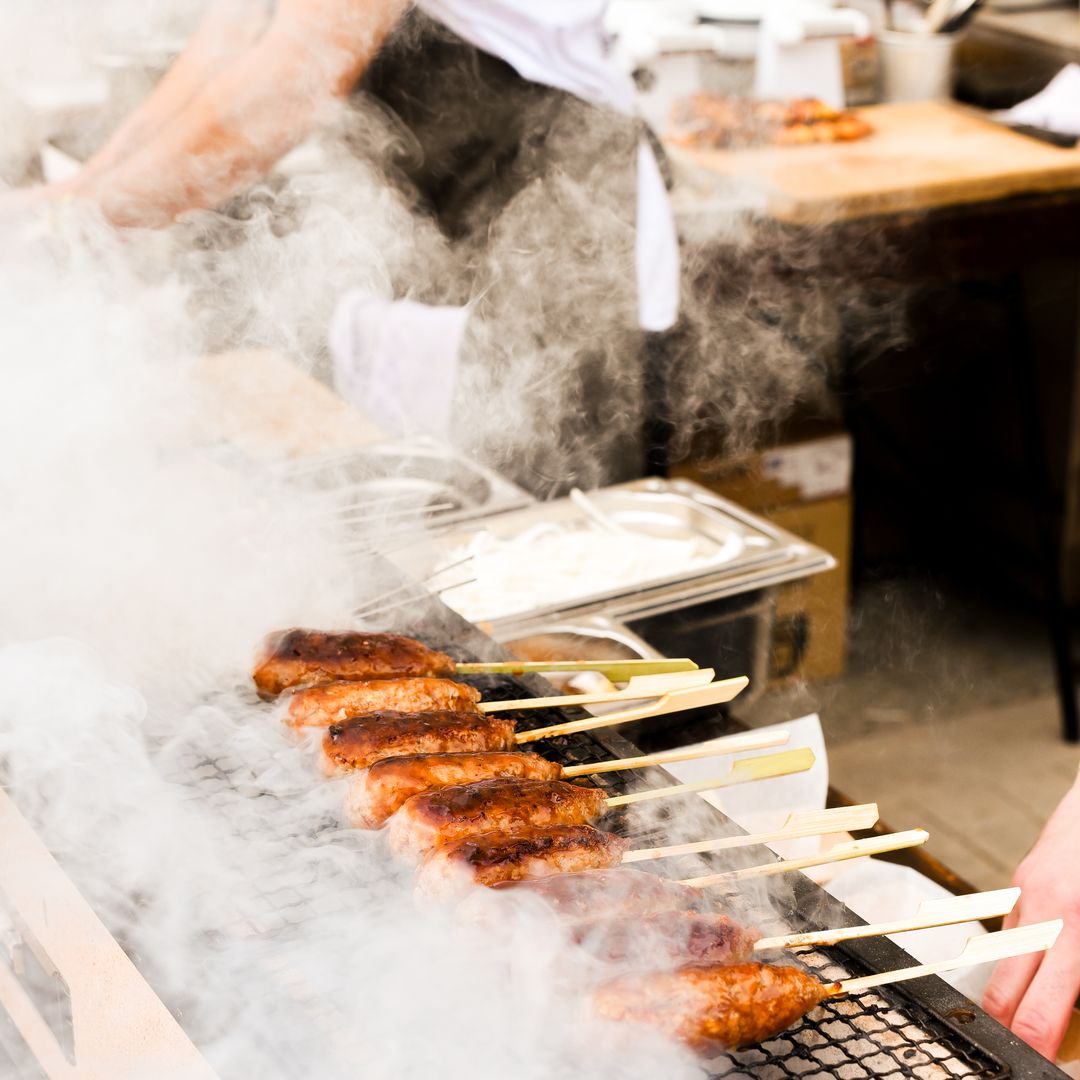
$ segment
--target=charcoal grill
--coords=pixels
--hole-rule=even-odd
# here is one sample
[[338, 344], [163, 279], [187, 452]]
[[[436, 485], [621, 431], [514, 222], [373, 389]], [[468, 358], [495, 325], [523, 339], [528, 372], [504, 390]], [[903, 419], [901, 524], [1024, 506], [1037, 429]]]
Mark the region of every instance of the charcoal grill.
[[[811, 1080], [868, 1078], [930, 1080], [953, 1078], [1053, 1078], [1065, 1075], [1003, 1028], [965, 997], [934, 976], [823, 1003], [794, 1029], [761, 1045], [717, 1057], [707, 1064], [710, 1077]], [[271, 876], [259, 884], [256, 909], [238, 911], [232, 933], [258, 939], [273, 935], [275, 961], [262, 954], [267, 998], [289, 997], [302, 1005], [315, 1033], [332, 1040], [338, 1033], [332, 1003], [316, 1001], [290, 961], [289, 924], [297, 925], [311, 911], [303, 882], [287, 875], [278, 883]], [[253, 786], [246, 763], [228, 754], [181, 762], [176, 782], [190, 786], [192, 798], [213, 804], [217, 792], [223, 821], [247, 802], [264, 828], [274, 829], [277, 799]], [[429, 603], [399, 613], [402, 629], [446, 650], [458, 660], [503, 658], [496, 643], [446, 609]], [[887, 939], [872, 939], [800, 952], [800, 960], [828, 981], [908, 966], [916, 961]], [[771, 925], [757, 911], [741, 913], [768, 933], [861, 923], [854, 914], [802, 875], [789, 875], [790, 901], [784, 922]], [[547, 740], [541, 750], [566, 765], [633, 756], [637, 749], [611, 728]], [[79, 1021], [64, 1005], [65, 985], [58, 971], [37, 1009], [59, 1046], [71, 1046], [71, 1026]], [[506, 700], [549, 691], [540, 679], [481, 676], [470, 679], [488, 698]], [[661, 769], [599, 774], [593, 782], [614, 793], [672, 781]], [[5, 1034], [4, 1013], [0, 1009], [0, 1050], [6, 1046], [17, 1076], [44, 1075], [18, 1039]], [[575, 710], [536, 710], [517, 714], [522, 727], [542, 726], [583, 715]], [[646, 847], [663, 840], [662, 825], [631, 835], [629, 816], [612, 816], [606, 824]], [[717, 835], [736, 828], [726, 817], [690, 795], [697, 819], [714, 813]], [[747, 863], [776, 858], [766, 847], [743, 851]], [[720, 866], [710, 855], [690, 857], [703, 873]], [[174, 1015], [181, 1016], [192, 1002], [165, 1000]], [[312, 821], [312, 831], [337, 824]], [[335, 898], [351, 912], [350, 896]], [[0, 1077], [9, 1075], [0, 1051]], [[177, 1028], [173, 1040], [182, 1046], [183, 1036]]]
[[[1061, 1078], [1066, 1075], [939, 977], [932, 976], [823, 1003], [795, 1028], [757, 1047], [726, 1054], [709, 1062], [709, 1077], [816, 1080], [866, 1080], [870, 1078], [926, 1080], [966, 1077], [994, 1080], [1006, 1078]], [[798, 952], [798, 959], [826, 982], [914, 965], [917, 961], [889, 939], [876, 938]], [[788, 924], [793, 931], [863, 924], [863, 920], [803, 875], [791, 875], [793, 882]], [[548, 740], [542, 752], [566, 765], [633, 756], [639, 750], [611, 728]], [[615, 794], [673, 780], [660, 768], [599, 774], [589, 779]], [[505, 699], [548, 692], [542, 680], [485, 676], [472, 680], [490, 699]], [[466, 622], [444, 648], [457, 660], [498, 658], [495, 645]], [[546, 725], [577, 713], [536, 710], [516, 714], [523, 727]], [[767, 848], [743, 849], [747, 864], [767, 861], [777, 857]], [[657, 834], [635, 834], [641, 846], [663, 841]], [[717, 835], [734, 825], [717, 809]], [[625, 821], [605, 819], [605, 826], [626, 833]], [[446, 638], [446, 623], [441, 619], [431, 629]], [[712, 866], [710, 855], [694, 856]], [[412, 632], [424, 636], [414, 623]]]

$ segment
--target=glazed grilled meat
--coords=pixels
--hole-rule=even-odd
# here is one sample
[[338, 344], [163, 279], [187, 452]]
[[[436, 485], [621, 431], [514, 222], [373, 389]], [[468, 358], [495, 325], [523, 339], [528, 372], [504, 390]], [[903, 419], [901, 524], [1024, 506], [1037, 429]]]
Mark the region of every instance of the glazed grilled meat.
[[425, 754], [382, 759], [355, 777], [347, 801], [347, 814], [352, 826], [373, 829], [381, 827], [410, 798], [421, 793], [490, 778], [556, 779], [562, 775], [562, 767], [534, 752], [506, 752], [492, 751]]
[[831, 988], [800, 968], [753, 963], [731, 964], [688, 964], [674, 970], [631, 974], [607, 983], [593, 995], [597, 1012], [610, 1019], [647, 1023], [705, 1053], [758, 1043], [787, 1029], [827, 996]]
[[382, 710], [409, 712], [447, 711], [474, 712], [481, 696], [479, 691], [465, 684], [448, 679], [420, 676], [418, 677], [332, 682], [297, 691], [289, 702], [284, 722], [293, 727], [325, 727], [351, 718]]
[[633, 962], [638, 966], [691, 962], [700, 963], [735, 963], [751, 959], [754, 945], [761, 934], [742, 926], [724, 914], [665, 911], [642, 918], [636, 915], [609, 919], [586, 919], [575, 924], [572, 931], [574, 940], [600, 959], [613, 963]]
[[670, 911], [694, 911], [701, 902], [700, 890], [651, 873], [626, 867], [616, 867], [522, 881], [508, 881], [494, 887], [497, 892], [509, 891], [537, 896], [559, 914], [568, 918], [578, 919], [625, 916], [643, 916]]
[[332, 725], [328, 728], [322, 744], [322, 766], [328, 774], [367, 768], [377, 761], [396, 756], [455, 751], [505, 750], [513, 748], [515, 724], [512, 720], [473, 713], [448, 712], [409, 713], [386, 710]]
[[341, 680], [362, 680], [425, 676], [437, 677], [451, 675], [456, 668], [451, 658], [410, 638], [393, 633], [327, 632], [304, 629], [291, 629], [269, 635], [262, 642], [253, 676], [258, 693], [265, 698], [273, 698], [286, 689]]
[[429, 854], [418, 875], [418, 885], [422, 893], [436, 897], [456, 896], [471, 883], [489, 886], [498, 882], [567, 873], [617, 865], [629, 845], [628, 840], [586, 825], [572, 825], [547, 828], [526, 828], [512, 837], [497, 833], [482, 834], [439, 847]]
[[558, 780], [530, 780], [498, 778], [449, 787], [419, 794], [408, 800], [394, 816], [389, 826], [390, 847], [398, 856], [419, 857], [436, 847], [482, 833], [518, 834], [522, 829], [589, 824], [599, 818], [605, 808], [606, 796], [603, 791]]

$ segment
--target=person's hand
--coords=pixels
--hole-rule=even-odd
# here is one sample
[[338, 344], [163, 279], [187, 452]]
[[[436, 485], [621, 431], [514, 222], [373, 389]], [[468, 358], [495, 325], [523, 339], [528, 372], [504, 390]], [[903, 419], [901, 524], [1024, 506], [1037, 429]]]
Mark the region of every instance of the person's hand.
[[1045, 1056], [1053, 1061], [1065, 1034], [1080, 988], [1080, 780], [1076, 782], [1056, 809], [1036, 843], [1015, 872], [1013, 883], [1024, 890], [1015, 909], [1005, 921], [1005, 928], [1060, 918], [1066, 922], [1057, 944], [1048, 952], [1001, 961], [990, 980], [984, 999], [984, 1009]]

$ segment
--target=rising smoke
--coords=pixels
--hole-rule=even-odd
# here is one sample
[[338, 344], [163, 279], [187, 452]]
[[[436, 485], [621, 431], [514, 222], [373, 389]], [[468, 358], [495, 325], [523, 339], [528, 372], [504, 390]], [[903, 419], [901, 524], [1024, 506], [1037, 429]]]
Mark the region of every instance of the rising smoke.
[[[336, 298], [354, 286], [382, 295], [476, 305], [458, 403], [460, 442], [541, 492], [604, 481], [633, 461], [649, 399], [631, 290], [611, 289], [613, 270], [632, 283], [632, 240], [622, 191], [607, 191], [602, 171], [577, 167], [525, 184], [495, 225], [487, 252], [457, 252], [374, 163], [401, 135], [361, 102], [309, 148], [222, 211], [195, 212], [167, 231], [115, 233], [84, 207], [62, 207], [31, 225], [6, 222], [0, 278], [0, 354], [6, 367], [0, 405], [3, 584], [0, 588], [0, 751], [6, 788], [223, 1077], [698, 1076], [689, 1056], [645, 1034], [590, 1023], [577, 992], [579, 971], [557, 928], [526, 911], [483, 933], [408, 903], [408, 875], [390, 861], [381, 839], [339, 827], [340, 787], [317, 779], [308, 754], [290, 742], [244, 686], [253, 643], [273, 626], [346, 624], [354, 607], [386, 586], [348, 556], [335, 529], [253, 463], [238, 463], [205, 435], [192, 360], [207, 351], [268, 345], [324, 378], [329, 371], [325, 333]], [[820, 382], [805, 372], [806, 342], [769, 318], [744, 321], [752, 300], [743, 289], [732, 302], [690, 295], [666, 411], [681, 438], [712, 419], [742, 440]], [[80, 13], [75, 5], [5, 13], [8, 71], [23, 78], [38, 59], [55, 76], [57, 40], [70, 65], [98, 48], [104, 14], [136, 24], [145, 13], [129, 4]], [[0, 160], [11, 183], [23, 182], [43, 129], [24, 112], [4, 132]], [[570, 116], [559, 152], [579, 167], [583, 151], [623, 137]]]

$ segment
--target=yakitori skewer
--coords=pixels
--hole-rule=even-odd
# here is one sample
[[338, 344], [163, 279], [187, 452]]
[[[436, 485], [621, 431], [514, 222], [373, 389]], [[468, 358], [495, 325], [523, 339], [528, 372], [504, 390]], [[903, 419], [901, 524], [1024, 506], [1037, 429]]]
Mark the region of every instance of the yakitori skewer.
[[635, 675], [694, 670], [699, 666], [689, 659], [524, 662], [518, 661], [457, 663], [451, 657], [416, 640], [399, 634], [358, 631], [329, 632], [295, 628], [270, 634], [262, 642], [253, 675], [257, 690], [264, 698], [273, 698], [286, 689], [341, 680], [397, 678], [415, 676], [447, 677], [457, 674], [599, 671], [614, 682], [626, 681]]
[[[702, 906], [708, 889], [732, 885], [732, 872], [674, 881], [631, 868], [624, 864], [643, 861], [636, 851], [627, 851], [628, 844], [590, 829], [585, 835], [559, 837], [559, 852], [571, 850], [578, 841], [581, 851], [573, 851], [573, 868], [545, 868], [543, 851], [519, 852], [510, 836], [501, 847], [497, 835], [479, 846], [476, 858], [484, 867], [482, 884], [494, 885], [497, 891], [513, 888], [535, 895], [560, 913], [575, 918], [655, 913], [668, 910], [693, 911]], [[873, 838], [853, 852], [851, 844], [843, 843], [813, 857], [816, 864], [901, 849], [924, 842], [928, 834], [919, 830]], [[681, 844], [663, 848], [642, 849], [645, 859], [660, 859], [683, 853]], [[806, 860], [794, 859], [763, 864], [785, 872], [801, 868]], [[738, 838], [746, 847], [762, 843], [766, 834], [750, 834]], [[472, 851], [466, 850], [443, 858], [443, 862], [468, 862]], [[512, 864], [509, 873], [488, 866], [501, 860]], [[837, 820], [826, 818], [824, 832], [833, 832]], [[528, 856], [539, 864], [518, 870]], [[722, 838], [703, 845], [722, 845], [731, 838]], [[852, 807], [838, 812], [865, 812], [863, 807]], [[545, 830], [533, 830], [541, 841]]]
[[504, 701], [481, 701], [481, 692], [468, 684], [446, 678], [423, 676], [380, 679], [340, 680], [299, 689], [290, 695], [283, 717], [284, 722], [290, 727], [324, 727], [375, 711], [390, 710], [409, 712], [447, 711], [474, 711], [484, 713], [578, 706], [599, 703], [628, 702], [657, 698], [670, 691], [706, 685], [712, 682], [714, 675], [712, 668], [692, 671], [633, 677], [624, 690], [591, 694], [519, 699]]
[[[509, 835], [497, 832], [480, 833], [443, 845], [430, 852], [419, 871], [417, 879], [421, 892], [434, 896], [453, 896], [469, 883], [491, 886], [501, 882], [546, 877], [555, 874], [580, 874], [584, 871], [615, 868], [626, 858], [631, 841], [585, 824], [526, 828]], [[741, 878], [789, 872], [817, 865], [904, 849], [922, 844], [929, 838], [925, 830], [912, 830], [836, 845], [817, 855], [806, 858], [775, 861], [739, 870], [682, 880], [676, 884], [699, 890], [731, 886]], [[650, 849], [653, 859], [668, 857], [664, 849]]]
[[953, 959], [825, 984], [802, 968], [758, 963], [691, 963], [676, 969], [633, 973], [607, 982], [593, 996], [595, 1011], [608, 1019], [646, 1023], [704, 1053], [761, 1043], [787, 1029], [823, 1000], [884, 985], [1048, 949], [1055, 943], [1064, 923], [1060, 920], [969, 938], [964, 950]]
[[644, 768], [683, 761], [769, 748], [784, 744], [790, 736], [785, 730], [753, 731], [724, 736], [703, 744], [629, 758], [565, 767], [533, 751], [491, 751], [421, 754], [385, 758], [358, 772], [352, 781], [346, 803], [347, 818], [354, 827], [379, 829], [411, 796], [451, 786], [498, 778], [549, 780], [565, 780], [587, 775]]
[[776, 830], [754, 834], [740, 834], [708, 840], [677, 844], [628, 852], [623, 862], [643, 861], [655, 858], [712, 852], [774, 843], [794, 839], [848, 832], [872, 828], [878, 820], [878, 807], [875, 803], [812, 811], [796, 811], [789, 814], [782, 826]]
[[878, 936], [885, 936], [1005, 916], [1011, 912], [1022, 892], [1019, 887], [1003, 889], [931, 900], [921, 903], [912, 917], [884, 922], [777, 936], [759, 939], [754, 947], [758, 952], [780, 948], [793, 949], [811, 946], [816, 947], [834, 945], [840, 942]]
[[322, 742], [323, 768], [329, 774], [365, 768], [384, 758], [415, 754], [452, 752], [509, 750], [520, 744], [570, 733], [597, 729], [687, 709], [721, 703], [728, 700], [746, 684], [745, 678], [712, 683], [703, 687], [674, 691], [648, 704], [607, 715], [518, 732], [513, 720], [467, 712], [405, 713], [388, 710], [330, 725]]
[[325, 683], [298, 690], [289, 697], [282, 719], [285, 724], [294, 728], [322, 728], [373, 712], [388, 710], [411, 713], [424, 712], [479, 712], [480, 691], [467, 684], [449, 679], [424, 676], [415, 676], [390, 679], [341, 681]]
[[1017, 902], [1018, 888], [939, 900], [920, 908], [915, 916], [905, 920], [769, 938], [723, 914], [677, 910], [645, 915], [624, 915], [616, 918], [592, 917], [571, 923], [572, 938], [594, 955], [609, 962], [633, 961], [637, 966], [655, 966], [659, 964], [715, 962], [739, 963], [755, 959], [755, 953], [831, 944], [838, 940], [852, 940], [968, 922], [1007, 914]]
[[749, 681], [744, 675], [710, 683], [704, 686], [681, 689], [668, 692], [649, 704], [597, 717], [590, 717], [520, 732], [515, 737], [515, 741], [520, 743], [598, 729], [679, 711], [722, 704], [732, 700], [748, 685]]
[[809, 856], [779, 860], [744, 868], [682, 880], [684, 884], [702, 888], [732, 884], [745, 879], [804, 870], [812, 867], [900, 850], [922, 845], [930, 836], [925, 830], [915, 829], [857, 840], [839, 843], [822, 852]]
[[481, 833], [497, 832], [508, 837], [527, 827], [541, 828], [595, 823], [607, 810], [621, 806], [722, 788], [746, 782], [805, 771], [814, 765], [814, 753], [806, 747], [801, 749], [736, 761], [724, 775], [711, 779], [656, 788], [611, 798], [601, 789], [555, 780], [496, 778], [442, 788], [412, 796], [395, 814], [389, 824], [390, 847], [400, 856], [419, 858], [436, 848]]
[[713, 668], [645, 675], [636, 675], [629, 679], [623, 689], [575, 694], [505, 700], [482, 701], [478, 706], [481, 712], [496, 712], [548, 708], [558, 708], [634, 701], [657, 697], [672, 691], [692, 688], [710, 684], [716, 676]]
[[[478, 833], [443, 844], [429, 852], [419, 871], [417, 881], [422, 892], [434, 896], [453, 896], [469, 883], [490, 886], [499, 882], [616, 867], [623, 860], [631, 844], [627, 839], [584, 824], [541, 827], [526, 826], [510, 834], [495, 832]], [[903, 849], [924, 842], [927, 836], [913, 831], [876, 838], [875, 849], [859, 852], [863, 854]], [[699, 878], [679, 883], [702, 889], [730, 884], [731, 875], [713, 875], [702, 885]], [[834, 858], [835, 847], [820, 857], [822, 863]], [[841, 852], [835, 856], [839, 859], [855, 857], [850, 853]], [[789, 862], [779, 864], [784, 871], [793, 869]]]

